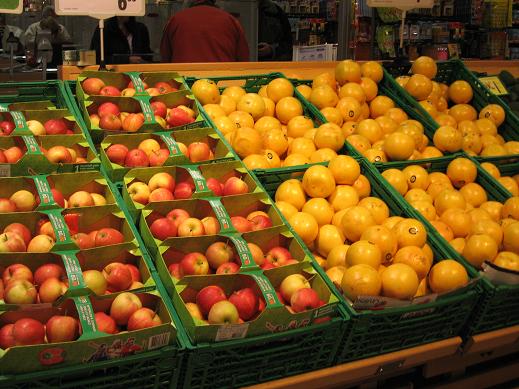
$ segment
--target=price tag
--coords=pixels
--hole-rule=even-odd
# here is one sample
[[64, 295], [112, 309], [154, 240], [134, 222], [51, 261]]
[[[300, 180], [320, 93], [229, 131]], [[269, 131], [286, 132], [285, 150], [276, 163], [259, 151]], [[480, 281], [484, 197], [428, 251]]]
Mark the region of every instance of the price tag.
[[403, 10], [408, 10], [416, 8], [432, 8], [434, 4], [434, 0], [368, 0], [367, 5], [374, 8], [379, 7], [392, 7], [397, 8]]
[[215, 339], [216, 342], [229, 340], [236, 339], [240, 339], [245, 338], [248, 331], [249, 325], [247, 322], [242, 324], [237, 324], [221, 325], [218, 329]]
[[4, 13], [21, 14], [23, 10], [23, 0], [3, 0], [1, 1], [0, 2], [0, 13]]
[[55, 0], [55, 10], [58, 15], [86, 15], [94, 17], [105, 18], [116, 16], [145, 16], [145, 0], [91, 0], [87, 1], [83, 0]]
[[500, 79], [496, 76], [488, 76], [484, 77], [480, 77], [479, 79], [493, 94], [498, 95], [507, 95], [508, 93], [507, 89], [506, 88], [502, 83]]

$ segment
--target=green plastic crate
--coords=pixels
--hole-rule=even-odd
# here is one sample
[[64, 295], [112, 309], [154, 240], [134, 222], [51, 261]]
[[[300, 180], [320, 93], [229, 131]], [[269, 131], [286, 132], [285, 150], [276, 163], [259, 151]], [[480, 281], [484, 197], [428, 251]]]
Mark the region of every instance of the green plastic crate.
[[[351, 306], [339, 293], [341, 303], [351, 318], [351, 330], [347, 332], [341, 341], [336, 360], [337, 364], [387, 353], [459, 335], [461, 331], [471, 314], [478, 298], [479, 286], [475, 282], [465, 290], [440, 298], [435, 301], [418, 305], [380, 310], [356, 312]], [[416, 217], [409, 208], [405, 208], [386, 192], [380, 176], [365, 159], [360, 159], [361, 171], [369, 179], [371, 186], [371, 195], [383, 199], [388, 206], [392, 215], [401, 215], [407, 217]], [[269, 176], [270, 183], [263, 183], [269, 195], [273, 197], [276, 189], [283, 181], [292, 177], [293, 173], [300, 173], [306, 170], [308, 166], [278, 169]], [[437, 244], [435, 240], [430, 238], [430, 230], [428, 241], [436, 257], [450, 258], [445, 249]], [[476, 272], [469, 270], [469, 274], [473, 279], [477, 277]]]
[[[502, 177], [512, 177], [515, 175], [519, 174], [519, 162], [510, 162], [506, 160], [502, 160], [500, 161], [495, 161], [493, 162], [500, 172]], [[503, 196], [508, 197], [513, 195], [507, 189], [496, 180], [494, 180], [495, 189], [500, 192], [501, 192]], [[479, 162], [481, 162], [478, 158], [470, 158]], [[488, 176], [491, 175], [487, 172]]]
[[[519, 285], [494, 285], [485, 277], [481, 277], [480, 285], [482, 289], [482, 293], [476, 306], [462, 333], [463, 336], [469, 336], [519, 324]], [[447, 255], [455, 259], [473, 272], [478, 271], [472, 266], [459, 254], [452, 247], [430, 224], [421, 214], [413, 209], [407, 202], [382, 176], [384, 183], [383, 187], [390, 196], [394, 197], [402, 208], [407, 208], [419, 219], [430, 228], [434, 240], [443, 247]], [[488, 199], [503, 202], [513, 195], [509, 193], [484, 170], [474, 158], [471, 159], [477, 164], [478, 172], [477, 183], [484, 187], [488, 195]], [[459, 153], [434, 162], [427, 165], [428, 170], [445, 172], [448, 164], [457, 157], [468, 157], [463, 153]], [[401, 169], [410, 165], [416, 164], [416, 160], [397, 163], [391, 167]], [[380, 172], [386, 170], [387, 166], [375, 165]]]

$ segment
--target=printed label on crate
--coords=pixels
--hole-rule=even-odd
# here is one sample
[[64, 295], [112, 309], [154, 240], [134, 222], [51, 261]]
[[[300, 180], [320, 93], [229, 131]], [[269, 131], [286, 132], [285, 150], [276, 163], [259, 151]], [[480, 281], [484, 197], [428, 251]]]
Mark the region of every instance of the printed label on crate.
[[249, 323], [244, 323], [242, 324], [235, 324], [223, 325], [219, 326], [218, 330], [215, 337], [215, 341], [222, 341], [236, 339], [242, 339], [246, 337], [249, 327]]
[[43, 154], [36, 140], [33, 136], [22, 136], [22, 138], [27, 148], [27, 153], [32, 154]]
[[94, 332], [98, 330], [96, 325], [95, 318], [92, 306], [89, 300], [86, 296], [75, 297], [74, 299], [78, 315], [83, 333], [88, 332]]
[[183, 155], [177, 143], [173, 137], [168, 134], [162, 134], [160, 135], [159, 135], [161, 139], [166, 145], [169, 151], [172, 156], [181, 155]]
[[73, 166], [74, 172], [83, 172], [87, 171], [98, 170], [100, 166], [100, 163], [84, 163], [82, 164], [74, 164]]
[[393, 307], [404, 306], [410, 305], [410, 301], [399, 300], [397, 299], [392, 299], [380, 296], [358, 296], [356, 300], [353, 303], [353, 308], [357, 310], [377, 310], [384, 309], [389, 307]]
[[0, 164], [0, 177], [10, 177], [11, 175], [11, 165], [9, 164]]
[[199, 170], [195, 167], [185, 166], [184, 168], [186, 169], [192, 178], [194, 182], [196, 191], [201, 192], [206, 192], [209, 190], [205, 179]]
[[314, 318], [318, 318], [332, 314], [335, 310], [335, 306], [332, 304], [326, 304], [315, 311]]
[[16, 111], [11, 111], [10, 113], [15, 125], [16, 129], [27, 129], [27, 123], [26, 123], [24, 115], [20, 112]]
[[230, 218], [225, 208], [222, 204], [219, 199], [210, 199], [208, 200], [212, 208], [215, 213], [216, 218], [217, 218], [221, 225], [221, 230], [228, 230], [232, 228], [233, 228]]
[[268, 305], [274, 305], [276, 304], [281, 305], [281, 304], [278, 299], [276, 292], [273, 288], [268, 279], [264, 278], [264, 277], [253, 274], [252, 275], [252, 276], [255, 280], [263, 294]]
[[145, 90], [145, 86], [138, 73], [137, 73], [130, 72], [126, 73], [130, 78], [134, 88], [136, 90], [136, 94], [147, 94]]
[[491, 262], [485, 261], [482, 266], [482, 270], [480, 273], [486, 277], [491, 282], [496, 285], [519, 285], [519, 272], [511, 270], [504, 269], [495, 265]]
[[170, 336], [170, 332], [166, 332], [161, 334], [150, 336], [148, 342], [148, 350], [151, 350], [163, 347], [168, 345], [169, 344]]
[[47, 205], [56, 204], [49, 184], [45, 176], [34, 176], [33, 179], [36, 188], [40, 199], [40, 205]]
[[501, 81], [497, 76], [487, 76], [485, 77], [479, 77], [479, 81], [484, 85], [494, 94], [499, 96], [500, 95], [507, 95], [508, 93], [507, 89], [506, 88]]
[[0, 112], [9, 112], [9, 108], [8, 105], [4, 104], [0, 104]]
[[436, 310], [435, 306], [430, 308], [423, 309], [417, 311], [407, 312], [400, 316], [401, 321], [402, 320], [409, 319], [426, 316], [431, 314]]
[[255, 262], [253, 261], [252, 256], [247, 243], [241, 236], [237, 235], [230, 235], [229, 237], [236, 249], [237, 253], [240, 258], [243, 267], [252, 267], [256, 266]]
[[83, 287], [84, 283], [82, 275], [82, 271], [79, 263], [76, 257], [72, 254], [60, 254], [67, 274], [69, 284], [69, 288]]
[[56, 238], [56, 243], [70, 242], [70, 238], [67, 226], [64, 219], [60, 213], [49, 212], [48, 215], [49, 221], [51, 222]]
[[146, 122], [153, 122], [154, 120], [154, 114], [149, 102], [141, 99], [138, 99], [139, 103]]

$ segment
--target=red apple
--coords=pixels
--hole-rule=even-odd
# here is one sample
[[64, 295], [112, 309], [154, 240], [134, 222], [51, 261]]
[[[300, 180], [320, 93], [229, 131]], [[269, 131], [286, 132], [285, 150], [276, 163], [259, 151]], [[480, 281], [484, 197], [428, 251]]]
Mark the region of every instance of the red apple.
[[241, 179], [237, 177], [231, 177], [224, 183], [223, 194], [225, 196], [243, 194], [245, 194], [249, 192], [249, 188], [247, 184]]
[[27, 246], [27, 252], [37, 252], [41, 253], [44, 252], [48, 252], [54, 247], [55, 241], [51, 236], [40, 234], [42, 235], [37, 235], [33, 237]]
[[192, 252], [184, 256], [180, 262], [180, 268], [183, 275], [204, 275], [209, 274], [209, 264], [207, 259], [202, 253], [196, 252]]
[[12, 200], [5, 198], [0, 198], [0, 213], [7, 213], [16, 212], [17, 210], [16, 205]]
[[178, 230], [178, 227], [182, 222], [190, 217], [189, 213], [183, 209], [178, 208], [170, 211], [166, 216], [168, 218], [172, 220], [177, 228]]
[[217, 274], [234, 274], [239, 272], [240, 268], [240, 267], [237, 263], [233, 262], [229, 262], [221, 265], [217, 268], [216, 273]]
[[113, 163], [119, 164], [120, 165], [124, 165], [126, 157], [129, 151], [127, 147], [125, 145], [119, 144], [112, 144], [112, 145], [107, 148], [109, 149], [106, 149], [106, 153], [109, 160]]
[[[51, 189], [52, 196], [53, 198], [55, 203], [59, 205], [61, 208], [65, 208], [65, 200], [63, 195], [58, 189], [52, 188]], [[38, 194], [35, 198], [37, 207], [39, 204], [40, 206], [41, 200]], [[50, 203], [50, 199], [47, 200], [49, 200], [46, 204]]]
[[226, 300], [226, 296], [225, 293], [221, 287], [214, 285], [209, 286], [205, 287], [198, 292], [196, 296], [196, 303], [199, 307], [204, 316], [207, 316], [211, 308], [215, 303]]
[[110, 316], [114, 319], [117, 324], [122, 326], [126, 326], [131, 315], [136, 311], [142, 307], [141, 301], [137, 295], [133, 293], [129, 292], [124, 292], [116, 296], [113, 302], [110, 309]]
[[73, 341], [77, 339], [79, 335], [79, 325], [78, 320], [70, 316], [55, 315], [50, 318], [47, 322], [45, 327], [46, 331], [47, 341], [50, 343], [64, 342], [68, 342]]
[[116, 116], [120, 114], [120, 110], [118, 106], [115, 104], [111, 102], [106, 102], [99, 105], [98, 109], [98, 113], [99, 117], [103, 117], [103, 116], [111, 114]]
[[194, 193], [195, 189], [193, 184], [188, 182], [181, 182], [176, 185], [176, 187], [174, 193], [174, 195], [176, 199], [190, 199]]
[[273, 225], [272, 221], [269, 216], [258, 215], [253, 217], [250, 221], [252, 224], [252, 230], [255, 231], [260, 230], [274, 226]]
[[178, 227], [178, 237], [196, 236], [200, 236], [205, 234], [204, 227], [202, 223], [199, 219], [193, 218], [188, 218], [180, 223]]
[[152, 310], [148, 308], [140, 308], [131, 315], [128, 321], [127, 328], [128, 331], [132, 331], [161, 325], [162, 321], [157, 313]]
[[30, 282], [26, 280], [22, 279], [15, 279], [6, 284], [4, 295], [5, 302], [9, 304], [31, 304], [36, 303], [37, 291], [34, 285]]
[[94, 205], [94, 201], [90, 193], [86, 191], [78, 191], [76, 192], [75, 192], [69, 197], [68, 202], [68, 207], [83, 207], [92, 206]]
[[90, 249], [95, 247], [95, 240], [89, 235], [85, 233], [77, 233], [71, 237], [72, 239], [81, 250], [85, 250]]
[[235, 305], [229, 301], [225, 300], [216, 303], [212, 306], [208, 314], [208, 320], [209, 324], [234, 324], [239, 323], [239, 313]]
[[97, 295], [104, 295], [107, 289], [107, 282], [101, 271], [91, 269], [93, 270], [87, 270], [82, 273], [83, 278], [85, 285]]
[[271, 263], [274, 267], [278, 267], [286, 265], [287, 263], [292, 257], [289, 251], [285, 247], [277, 246], [270, 249], [267, 253], [265, 258], [267, 262]]
[[148, 204], [151, 193], [149, 186], [142, 182], [132, 182], [128, 187], [128, 192], [132, 201], [145, 205]]
[[6, 120], [4, 120], [0, 122], [0, 131], [2, 134], [3, 135], [7, 136], [11, 134], [14, 131], [15, 127], [14, 122]]
[[97, 247], [101, 246], [114, 245], [124, 243], [125, 239], [124, 235], [116, 229], [112, 228], [101, 228], [97, 233], [95, 237], [95, 246]]
[[194, 119], [185, 111], [179, 108], [175, 107], [175, 108], [170, 109], [166, 116], [166, 120], [170, 127], [175, 127], [180, 126], [194, 122]]
[[127, 132], [131, 133], [136, 132], [141, 128], [144, 123], [144, 119], [142, 115], [131, 113], [126, 117], [122, 123], [122, 129]]
[[209, 160], [211, 156], [211, 151], [208, 145], [208, 144], [201, 142], [192, 142], [188, 147], [188, 151], [190, 160], [193, 162], [197, 162]]
[[150, 226], [150, 230], [153, 236], [157, 239], [163, 241], [169, 238], [177, 236], [178, 230], [174, 222], [170, 218], [164, 217], [154, 221]]
[[257, 245], [253, 243], [247, 243], [248, 245], [249, 250], [252, 256], [253, 261], [259, 266], [261, 267], [264, 263], [265, 261], [265, 257], [262, 249]]
[[148, 185], [151, 191], [152, 191], [158, 188], [163, 188], [167, 189], [173, 193], [175, 189], [175, 178], [170, 174], [166, 172], [161, 172], [153, 175], [148, 182]]
[[292, 296], [297, 290], [305, 288], [310, 288], [311, 286], [308, 280], [301, 274], [292, 274], [284, 278], [282, 282], [279, 289], [284, 300], [288, 302], [291, 301]]
[[233, 250], [231, 246], [224, 242], [215, 242], [208, 247], [205, 253], [210, 266], [214, 270], [218, 269], [221, 265], [232, 261], [234, 254]]
[[146, 91], [148, 95], [153, 97], [156, 96], [160, 95], [159, 89], [151, 87], [153, 88], [147, 88]]
[[14, 324], [5, 324], [4, 326], [0, 328], [0, 348], [4, 350], [5, 350], [16, 345], [16, 343], [13, 334], [13, 330]]
[[153, 86], [158, 90], [160, 94], [164, 94], [174, 92], [178, 90], [170, 85], [169, 83], [161, 81], [159, 81]]
[[183, 277], [180, 266], [180, 263], [173, 263], [168, 266], [168, 270], [170, 274], [171, 275], [177, 279], [181, 279]]
[[44, 124], [44, 127], [47, 135], [61, 135], [66, 134], [69, 129], [64, 119], [49, 119], [51, 120], [47, 120]]
[[4, 232], [5, 233], [9, 232], [12, 233], [19, 235], [27, 246], [31, 239], [31, 233], [29, 229], [24, 225], [20, 223], [12, 223], [5, 227]]
[[128, 152], [128, 153], [125, 159], [124, 165], [127, 167], [148, 167], [149, 165], [149, 159], [145, 152], [139, 149], [133, 149]]
[[30, 318], [24, 318], [16, 321], [14, 324], [12, 331], [12, 335], [14, 339], [17, 346], [24, 345], [28, 345], [43, 344], [45, 341], [45, 332], [44, 325], [40, 322], [34, 319]]
[[246, 321], [253, 317], [258, 311], [259, 301], [258, 297], [251, 288], [245, 288], [234, 292], [229, 298], [229, 302], [235, 305], [238, 311], [239, 316], [242, 320]]
[[290, 300], [290, 304], [293, 311], [297, 313], [312, 309], [317, 309], [320, 305], [320, 300], [319, 296], [316, 291], [310, 288], [301, 288], [294, 292]]
[[113, 86], [103, 86], [99, 92], [100, 95], [109, 96], [113, 96], [118, 97], [116, 96], [121, 96], [121, 91], [117, 88]]
[[206, 235], [215, 235], [219, 233], [220, 229], [220, 225], [219, 221], [215, 217], [209, 216], [204, 218], [201, 221], [204, 228], [204, 231]]
[[122, 123], [121, 119], [117, 116], [112, 114], [107, 114], [100, 117], [99, 126], [102, 129], [110, 131], [120, 131], [122, 127]]
[[23, 157], [24, 153], [19, 147], [15, 146], [13, 146], [3, 151], [4, 157], [5, 155], [6, 162], [12, 164], [16, 163]]
[[168, 149], [162, 149], [162, 148], [157, 151], [151, 153], [149, 157], [150, 165], [152, 167], [159, 166], [163, 166], [169, 157], [170, 153]]
[[125, 264], [118, 262], [112, 262], [106, 266], [103, 270], [103, 275], [107, 281], [108, 289], [113, 292], [123, 291], [129, 289], [132, 282], [132, 275], [129, 268]]
[[38, 231], [38, 234], [41, 235], [46, 235], [50, 237], [54, 240], [56, 240], [55, 233], [52, 225], [50, 221], [45, 221], [40, 227]]
[[24, 280], [28, 281], [32, 283], [34, 279], [33, 274], [30, 268], [23, 264], [17, 263], [9, 266], [4, 269], [2, 276], [2, 281], [6, 286], [10, 281], [15, 280]]
[[149, 202], [150, 202], [170, 201], [175, 199], [173, 193], [167, 189], [165, 188], [158, 188], [154, 190], [150, 194], [149, 198]]
[[[130, 81], [127, 86], [127, 88], [135, 89], [134, 85], [132, 81]], [[148, 84], [146, 82], [142, 81], [142, 85], [144, 89], [147, 89], [148, 88]]]
[[98, 331], [100, 331], [109, 334], [115, 334], [119, 332], [119, 330], [114, 319], [103, 312], [98, 312], [94, 314], [95, 318], [95, 319]]
[[158, 141], [152, 138], [150, 138], [144, 140], [140, 142], [137, 148], [145, 152], [148, 157], [154, 152], [158, 151], [160, 149], [160, 145]]
[[43, 282], [50, 278], [56, 278], [60, 280], [65, 276], [65, 272], [62, 266], [54, 263], [49, 263], [42, 265], [37, 268], [34, 273], [34, 281], [35, 285], [39, 286], [43, 284]]
[[222, 196], [223, 194], [223, 185], [216, 179], [212, 177], [206, 180], [207, 186], [215, 195], [216, 196]]
[[142, 280], [142, 278], [138, 267], [132, 264], [126, 264], [126, 265], [129, 270], [131, 274], [132, 282], [141, 282]]
[[234, 216], [232, 217], [231, 218], [231, 222], [233, 226], [238, 232], [243, 233], [252, 231], [252, 227], [253, 227], [252, 223], [247, 220], [247, 219], [241, 216]]
[[88, 78], [83, 81], [81, 85], [85, 93], [89, 95], [96, 95], [100, 94], [101, 89], [105, 87], [105, 85], [104, 81], [99, 78], [93, 77], [92, 78]]
[[18, 233], [12, 232], [5, 232], [0, 235], [0, 252], [25, 252], [27, 249], [23, 239]]
[[39, 299], [41, 303], [52, 303], [57, 300], [63, 295], [67, 292], [67, 288], [66, 284], [57, 278], [53, 277], [47, 279], [40, 285], [38, 293], [39, 293]]
[[150, 104], [155, 116], [158, 116], [162, 118], [166, 118], [167, 111], [167, 107], [165, 103], [159, 101], [155, 101]]

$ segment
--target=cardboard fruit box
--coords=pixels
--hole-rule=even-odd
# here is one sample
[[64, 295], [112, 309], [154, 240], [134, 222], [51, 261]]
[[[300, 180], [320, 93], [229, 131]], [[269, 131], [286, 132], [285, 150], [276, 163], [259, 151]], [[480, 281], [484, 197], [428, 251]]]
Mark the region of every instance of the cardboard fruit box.
[[[4, 112], [0, 115], [0, 121], [2, 121], [2, 130], [5, 135], [13, 136], [30, 135], [44, 135], [48, 136], [59, 135], [83, 134], [83, 130], [72, 114], [66, 109], [61, 109], [43, 110], [16, 111]], [[45, 126], [49, 120], [58, 119], [65, 124], [65, 127]], [[5, 122], [10, 122], [15, 127], [10, 134], [5, 134]], [[34, 121], [40, 122], [38, 126]], [[32, 120], [32, 123], [27, 123]], [[48, 131], [52, 132], [49, 135]]]
[[[337, 299], [322, 279], [310, 265], [303, 271], [294, 273], [288, 268], [279, 268], [273, 273], [268, 276], [258, 271], [245, 274], [197, 276], [186, 277], [175, 284], [175, 292], [172, 299], [175, 308], [189, 337], [193, 343], [216, 342], [287, 331], [297, 328], [305, 327], [337, 315]], [[204, 313], [202, 319], [193, 317], [185, 303], [196, 304], [198, 291], [209, 285], [216, 285], [223, 289], [227, 298], [235, 291], [245, 288], [251, 288], [258, 297], [265, 303], [263, 310], [259, 310], [250, 319], [230, 324], [209, 324]], [[285, 278], [294, 274], [301, 274], [303, 279], [308, 280], [310, 287], [316, 291], [323, 305], [317, 308], [305, 310], [297, 313], [280, 301], [276, 289]]]
[[36, 320], [43, 324], [47, 323], [52, 316], [59, 315], [72, 316], [78, 320], [82, 329], [81, 334], [76, 340], [64, 342], [46, 343], [27, 346], [22, 345], [0, 350], [0, 370], [2, 374], [15, 374], [26, 373], [58, 367], [65, 367], [80, 364], [92, 363], [98, 361], [116, 359], [160, 348], [175, 342], [176, 336], [176, 331], [170, 314], [162, 301], [159, 292], [143, 293], [138, 295], [143, 302], [143, 306], [148, 307], [160, 317], [162, 324], [152, 327], [130, 331], [121, 331], [115, 334], [109, 334], [99, 331], [94, 316], [96, 312], [101, 312], [109, 306], [101, 300], [93, 299], [83, 296], [65, 300], [60, 306], [50, 307], [43, 309], [10, 311], [0, 314], [0, 327], [14, 323], [18, 320], [28, 318]]

